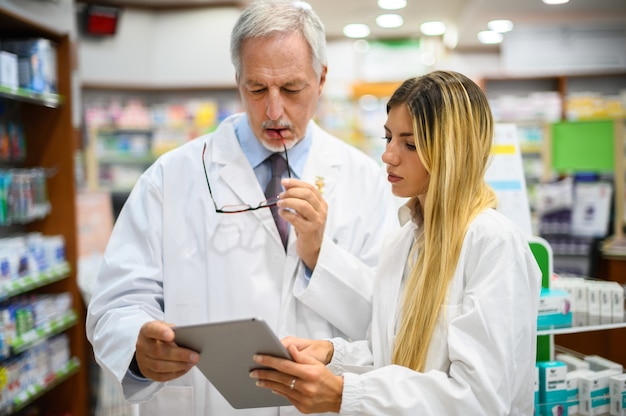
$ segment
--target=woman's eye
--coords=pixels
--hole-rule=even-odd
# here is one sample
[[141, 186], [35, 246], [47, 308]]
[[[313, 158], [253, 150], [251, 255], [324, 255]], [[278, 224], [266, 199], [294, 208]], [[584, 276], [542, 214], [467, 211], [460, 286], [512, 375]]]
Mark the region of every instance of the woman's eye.
[[415, 144], [410, 143], [406, 143], [406, 147], [411, 150], [415, 151], [416, 149], [416, 148]]
[[384, 136], [381, 138], [387, 142], [387, 145], [391, 140], [393, 138], [385, 136]]

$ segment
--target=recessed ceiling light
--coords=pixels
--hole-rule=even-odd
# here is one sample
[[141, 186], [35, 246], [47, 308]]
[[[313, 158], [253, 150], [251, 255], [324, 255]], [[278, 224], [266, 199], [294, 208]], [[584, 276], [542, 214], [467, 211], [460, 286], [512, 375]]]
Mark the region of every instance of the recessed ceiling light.
[[550, 5], [555, 5], [564, 4], [569, 2], [569, 0], [543, 0], [544, 3]]
[[401, 15], [395, 14], [384, 14], [377, 16], [376, 21], [377, 25], [383, 28], [395, 28], [399, 27], [403, 25], [403, 19]]
[[407, 1], [405, 0], [378, 0], [378, 5], [381, 9], [390, 10], [394, 10], [401, 9], [406, 7]]
[[482, 31], [477, 34], [479, 41], [484, 44], [497, 44], [502, 42], [503, 40], [503, 36], [501, 33], [489, 30], [484, 30], [486, 31]]
[[496, 32], [505, 33], [511, 31], [513, 28], [513, 22], [509, 20], [492, 20], [487, 23], [487, 27], [491, 30]]
[[371, 33], [370, 29], [367, 25], [363, 24], [347, 24], [343, 29], [344, 35], [350, 38], [362, 38], [367, 37]]
[[435, 21], [431, 21], [429, 22], [425, 22], [420, 25], [420, 29], [423, 34], [430, 36], [436, 36], [445, 33], [445, 25], [443, 22]]

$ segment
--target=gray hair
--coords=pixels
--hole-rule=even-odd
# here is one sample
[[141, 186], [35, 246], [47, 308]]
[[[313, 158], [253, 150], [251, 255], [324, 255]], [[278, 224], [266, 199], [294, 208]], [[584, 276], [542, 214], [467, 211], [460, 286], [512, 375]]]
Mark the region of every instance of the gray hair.
[[249, 38], [258, 38], [269, 37], [276, 34], [299, 32], [304, 36], [310, 48], [313, 68], [319, 79], [321, 75], [323, 67], [327, 65], [325, 29], [323, 24], [310, 5], [304, 1], [282, 0], [256, 0], [243, 10], [231, 33], [231, 43], [230, 47], [231, 57], [237, 76], [239, 76], [241, 68], [240, 52], [243, 42]]

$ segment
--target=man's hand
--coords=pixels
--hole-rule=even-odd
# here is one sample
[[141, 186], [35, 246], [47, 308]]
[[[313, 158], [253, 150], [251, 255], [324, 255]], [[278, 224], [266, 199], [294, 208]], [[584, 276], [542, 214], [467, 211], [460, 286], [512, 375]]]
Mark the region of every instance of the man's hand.
[[298, 351], [309, 356], [326, 365], [330, 363], [334, 352], [334, 347], [333, 343], [327, 340], [316, 340], [287, 336], [281, 340], [282, 344], [288, 349], [292, 346], [296, 347]]
[[296, 179], [283, 179], [281, 182], [286, 191], [281, 194], [277, 205], [281, 208], [279, 215], [289, 222], [294, 228], [298, 236], [296, 249], [299, 256], [304, 263], [310, 270], [314, 270], [317, 263], [326, 223], [328, 206], [321, 194], [312, 184]]
[[139, 368], [144, 377], [157, 381], [163, 382], [175, 379], [187, 373], [199, 360], [199, 356], [196, 352], [183, 348], [177, 346], [174, 342], [174, 332], [171, 326], [161, 321], [152, 321], [143, 325], [140, 330], [137, 340], [135, 357]]

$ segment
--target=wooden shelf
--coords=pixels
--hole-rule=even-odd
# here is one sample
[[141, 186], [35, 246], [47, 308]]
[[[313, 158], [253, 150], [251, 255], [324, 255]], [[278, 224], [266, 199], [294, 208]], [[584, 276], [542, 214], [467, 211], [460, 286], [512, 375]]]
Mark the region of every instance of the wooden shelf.
[[[86, 367], [78, 364], [87, 362], [88, 345], [84, 328], [85, 307], [77, 282], [76, 270], [77, 258], [76, 200], [74, 162], [79, 135], [72, 122], [73, 92], [72, 72], [75, 59], [75, 49], [68, 31], [52, 29], [21, 15], [22, 6], [17, 4], [9, 9], [0, 6], [0, 39], [29, 37], [50, 39], [55, 43], [57, 60], [57, 94], [39, 94], [23, 89], [13, 90], [6, 88], [0, 89], [0, 100], [16, 108], [23, 124], [27, 151], [25, 159], [18, 166], [22, 168], [41, 167], [55, 172], [47, 180], [47, 192], [51, 210], [45, 217], [16, 227], [19, 232], [36, 232], [46, 235], [61, 235], [65, 244], [66, 267], [49, 276], [35, 276], [4, 287], [1, 295], [3, 299], [22, 293], [49, 294], [70, 293], [74, 310], [68, 319], [50, 326], [49, 334], [62, 332], [68, 335], [71, 360], [59, 374], [52, 374], [45, 386], [36, 386], [7, 409], [0, 409], [1, 414], [13, 414], [32, 404], [46, 413], [81, 415], [89, 415], [89, 381]], [[0, 237], [7, 236], [16, 231], [14, 226], [0, 230]], [[28, 349], [30, 344], [26, 342], [15, 350]], [[41, 17], [41, 23], [48, 18]]]

